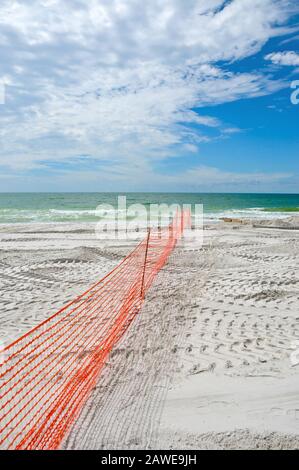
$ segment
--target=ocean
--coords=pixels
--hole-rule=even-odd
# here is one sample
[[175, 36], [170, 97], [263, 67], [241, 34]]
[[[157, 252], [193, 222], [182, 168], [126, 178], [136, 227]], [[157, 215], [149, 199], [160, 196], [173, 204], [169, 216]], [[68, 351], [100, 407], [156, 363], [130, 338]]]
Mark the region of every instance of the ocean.
[[11, 223], [54, 222], [90, 222], [99, 220], [96, 209], [100, 204], [108, 204], [117, 208], [117, 201], [118, 195], [127, 196], [127, 206], [138, 203], [145, 205], [148, 209], [151, 204], [203, 204], [205, 220], [214, 221], [222, 217], [277, 218], [299, 214], [299, 194], [256, 194], [216, 193], [106, 193], [0, 193], [0, 223], [4, 224]]

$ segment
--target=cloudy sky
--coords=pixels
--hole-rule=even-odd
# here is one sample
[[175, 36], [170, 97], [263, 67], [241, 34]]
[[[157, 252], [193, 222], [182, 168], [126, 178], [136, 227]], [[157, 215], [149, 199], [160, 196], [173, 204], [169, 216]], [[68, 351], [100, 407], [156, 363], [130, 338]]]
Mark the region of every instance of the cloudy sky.
[[0, 111], [1, 136], [0, 159], [0, 191], [212, 191], [299, 192], [299, 105], [292, 104], [290, 97], [299, 85], [299, 4], [296, 0], [6, 0], [0, 0], [0, 79], [2, 84]]

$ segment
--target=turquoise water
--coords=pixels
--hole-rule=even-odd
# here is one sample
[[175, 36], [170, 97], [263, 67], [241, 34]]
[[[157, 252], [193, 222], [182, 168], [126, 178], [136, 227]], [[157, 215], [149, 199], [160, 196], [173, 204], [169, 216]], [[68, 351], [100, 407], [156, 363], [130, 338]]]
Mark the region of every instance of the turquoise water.
[[[127, 197], [127, 206], [137, 203], [144, 204], [147, 208], [151, 204], [171, 204], [175, 203], [182, 204], [203, 204], [205, 218], [211, 220], [229, 216], [238, 217], [249, 217], [272, 218], [289, 216], [299, 214], [299, 194], [224, 194], [208, 193], [204, 194], [180, 193], [121, 193]], [[98, 217], [95, 210], [99, 204], [110, 204], [117, 208], [117, 200], [118, 194], [114, 193], [0, 193], [0, 223], [46, 222], [97, 221]]]

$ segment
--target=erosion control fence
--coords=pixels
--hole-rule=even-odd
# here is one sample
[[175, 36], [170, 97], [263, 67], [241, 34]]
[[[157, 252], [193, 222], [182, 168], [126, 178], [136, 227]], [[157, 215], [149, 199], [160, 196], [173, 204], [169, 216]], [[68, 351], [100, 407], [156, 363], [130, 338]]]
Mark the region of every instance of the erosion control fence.
[[190, 213], [184, 212], [176, 214], [169, 227], [150, 230], [143, 241], [107, 275], [76, 299], [12, 343], [1, 350], [0, 379], [0, 449], [57, 449], [68, 432], [97, 382], [108, 355], [140, 310], [145, 294], [151, 285], [155, 276], [165, 263], [186, 225], [190, 223]]

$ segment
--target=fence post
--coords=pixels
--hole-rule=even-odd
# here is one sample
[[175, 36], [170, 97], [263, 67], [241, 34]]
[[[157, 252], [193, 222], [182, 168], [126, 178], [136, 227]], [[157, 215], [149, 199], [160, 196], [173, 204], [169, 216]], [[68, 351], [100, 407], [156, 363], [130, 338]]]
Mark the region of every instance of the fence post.
[[144, 297], [144, 286], [145, 276], [146, 266], [148, 251], [150, 235], [150, 233], [151, 231], [149, 227], [146, 242], [145, 256], [144, 259], [143, 271], [141, 287], [141, 299], [145, 298]]

